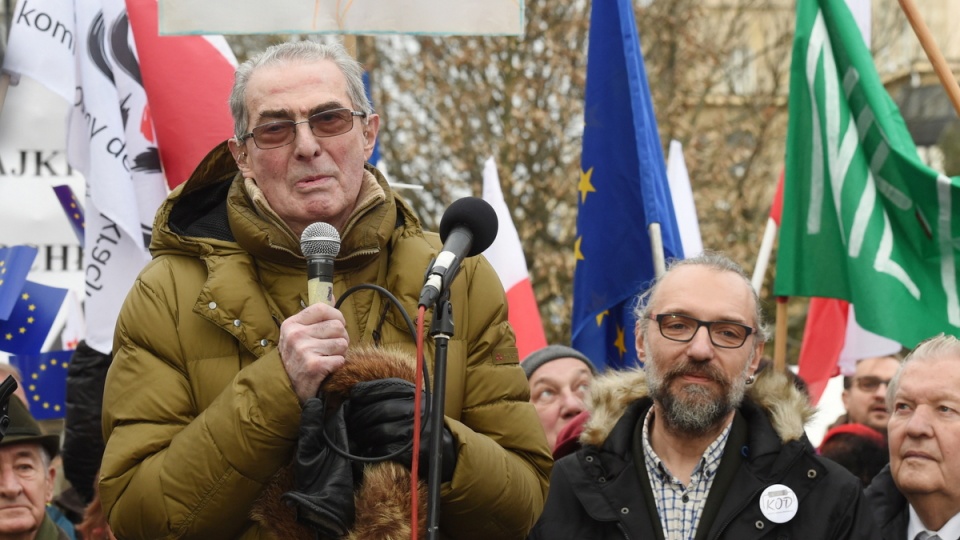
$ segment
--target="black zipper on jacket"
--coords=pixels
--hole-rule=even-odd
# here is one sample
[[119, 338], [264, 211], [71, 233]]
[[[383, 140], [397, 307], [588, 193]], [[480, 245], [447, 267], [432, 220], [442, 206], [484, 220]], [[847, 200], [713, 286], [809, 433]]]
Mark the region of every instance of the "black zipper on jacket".
[[618, 521], [618, 527], [621, 531], [625, 540], [629, 540], [629, 536], [624, 525], [621, 521]]

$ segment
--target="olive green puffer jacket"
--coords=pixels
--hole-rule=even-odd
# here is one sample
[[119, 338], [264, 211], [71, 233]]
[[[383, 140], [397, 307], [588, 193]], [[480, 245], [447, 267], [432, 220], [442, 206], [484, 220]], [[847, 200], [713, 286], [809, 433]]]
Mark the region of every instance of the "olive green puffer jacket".
[[[154, 258], [135, 282], [122, 308], [115, 336], [113, 364], [107, 377], [103, 415], [106, 448], [101, 471], [101, 498], [117, 537], [123, 538], [263, 538], [269, 536], [250, 515], [251, 507], [271, 478], [291, 460], [296, 443], [301, 408], [276, 349], [281, 321], [300, 310], [306, 300], [306, 265], [294, 235], [240, 176], [224, 144], [209, 154], [188, 182], [173, 191], [157, 214], [151, 248]], [[450, 289], [456, 332], [449, 344], [445, 423], [458, 442], [457, 468], [453, 480], [442, 487], [441, 531], [447, 538], [524, 538], [543, 508], [552, 461], [538, 418], [528, 399], [527, 380], [519, 367], [513, 332], [508, 324], [503, 289], [493, 269], [482, 256], [468, 259]], [[368, 166], [357, 209], [342, 232], [342, 247], [335, 266], [334, 291], [338, 298], [352, 285], [375, 282], [395, 294], [414, 318], [424, 271], [441, 246], [437, 235], [423, 232], [416, 216], [392, 191], [377, 170]], [[371, 290], [349, 296], [341, 307], [352, 343], [399, 344], [413, 353], [415, 344], [398, 312]], [[426, 351], [432, 368], [432, 342]]]

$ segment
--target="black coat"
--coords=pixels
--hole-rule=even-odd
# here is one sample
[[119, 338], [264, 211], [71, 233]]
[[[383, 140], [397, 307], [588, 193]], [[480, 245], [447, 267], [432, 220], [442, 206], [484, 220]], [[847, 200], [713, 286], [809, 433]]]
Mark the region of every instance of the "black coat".
[[94, 497], [94, 486], [104, 450], [101, 418], [104, 384], [107, 371], [111, 363], [111, 355], [97, 352], [81, 340], [71, 359], [67, 374], [66, 408], [64, 427], [64, 439], [62, 451], [63, 465], [66, 478], [83, 499], [84, 504], [88, 504]]
[[[709, 526], [709, 530], [698, 530], [697, 539], [853, 539], [874, 539], [878, 537], [875, 525], [865, 506], [859, 481], [843, 468], [816, 455], [801, 429], [799, 438], [783, 440], [771, 422], [768, 410], [748, 397], [739, 409], [718, 471], [700, 519], [700, 527]], [[587, 444], [579, 451], [558, 461], [555, 465], [545, 509], [529, 538], [545, 540], [580, 539], [652, 539], [663, 538], [649, 484], [634, 463], [634, 432], [652, 403], [650, 398], [642, 397], [629, 404], [601, 444]], [[798, 514], [787, 523], [777, 524], [764, 517], [759, 505], [761, 492], [772, 484], [784, 484], [793, 490], [799, 501]], [[645, 384], [645, 380], [634, 375], [631, 384]]]
[[877, 474], [865, 491], [865, 497], [881, 533], [877, 538], [884, 540], [902, 540], [906, 538], [909, 520], [908, 502], [895, 485], [889, 464]]

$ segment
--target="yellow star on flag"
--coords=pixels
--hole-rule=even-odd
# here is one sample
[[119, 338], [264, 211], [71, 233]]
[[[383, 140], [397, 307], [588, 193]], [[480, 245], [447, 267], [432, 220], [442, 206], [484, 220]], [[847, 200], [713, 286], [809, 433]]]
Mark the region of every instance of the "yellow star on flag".
[[21, 299], [24, 300], [28, 300], [30, 296], [29, 295], [28, 293], [22, 293], [21, 295]]
[[617, 337], [613, 345], [619, 350], [621, 359], [626, 352], [625, 341], [625, 335], [623, 327], [617, 325]]
[[574, 253], [575, 261], [586, 260], [582, 253], [581, 249], [582, 239], [582, 235], [575, 240]]
[[580, 177], [580, 181], [578, 185], [578, 190], [581, 196], [581, 204], [585, 204], [587, 194], [591, 192], [597, 192], [591, 181], [592, 173], [594, 169], [593, 166], [586, 171], [581, 171]]
[[596, 322], [598, 327], [602, 325], [603, 318], [610, 313], [609, 312], [608, 310], [606, 310], [597, 315], [596, 318]]
[[28, 324], [33, 324], [35, 320], [34, 317], [28, 317], [27, 320]]

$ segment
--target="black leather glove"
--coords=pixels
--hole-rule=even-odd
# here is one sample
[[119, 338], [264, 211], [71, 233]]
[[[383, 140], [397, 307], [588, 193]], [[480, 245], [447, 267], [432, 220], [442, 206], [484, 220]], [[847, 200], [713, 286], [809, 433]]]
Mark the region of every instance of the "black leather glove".
[[297, 521], [316, 530], [321, 538], [342, 538], [353, 525], [355, 515], [353, 469], [350, 461], [333, 452], [323, 439], [321, 431], [325, 431], [332, 444], [346, 451], [347, 437], [343, 406], [325, 420], [323, 418], [323, 401], [318, 398], [311, 398], [306, 402], [302, 412], [295, 468], [295, 491], [284, 492], [282, 499], [288, 503], [296, 505]]
[[[380, 457], [395, 453], [412, 441], [415, 387], [413, 383], [400, 378], [389, 378], [357, 383], [350, 391], [349, 399], [345, 402], [347, 430], [351, 447], [351, 453], [365, 457]], [[456, 444], [451, 432], [444, 426], [442, 436], [442, 457], [441, 480], [448, 483], [453, 477], [457, 456]], [[429, 464], [428, 451], [429, 430], [425, 417], [422, 426], [421, 450], [419, 460], [422, 477], [427, 478]], [[412, 446], [391, 460], [410, 468], [412, 464]], [[421, 401], [422, 410], [427, 403], [424, 395]]]

